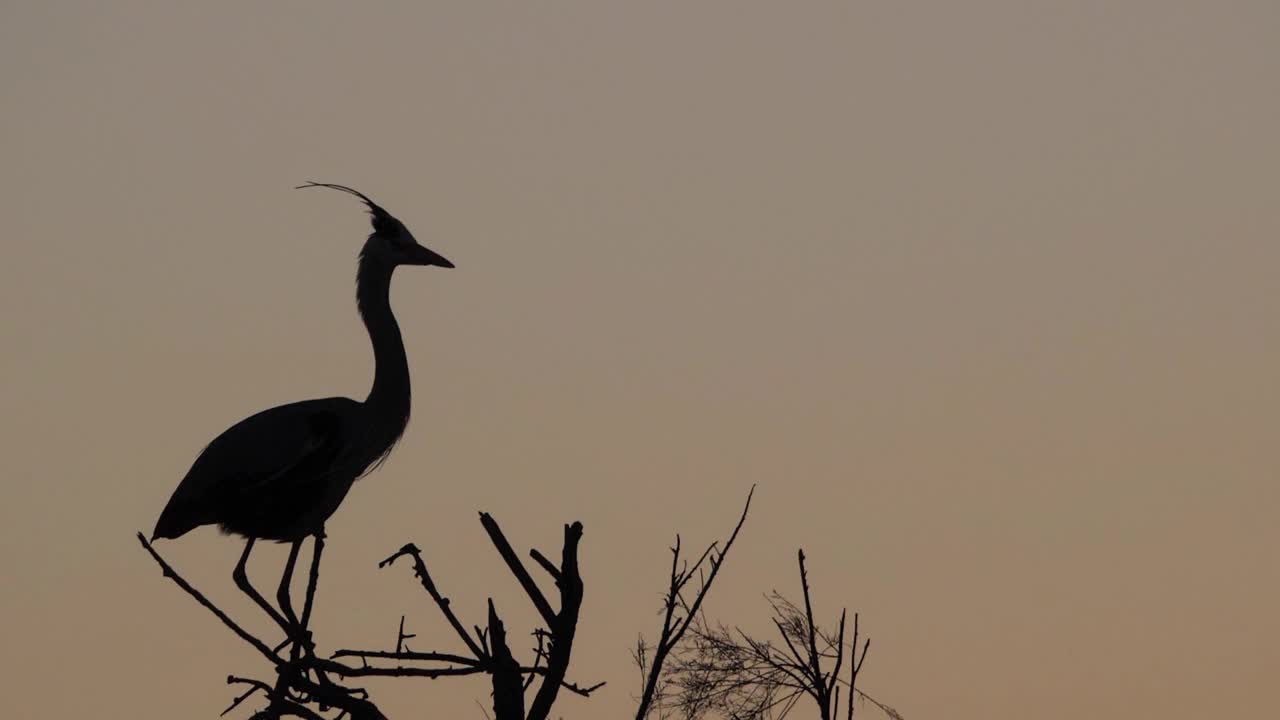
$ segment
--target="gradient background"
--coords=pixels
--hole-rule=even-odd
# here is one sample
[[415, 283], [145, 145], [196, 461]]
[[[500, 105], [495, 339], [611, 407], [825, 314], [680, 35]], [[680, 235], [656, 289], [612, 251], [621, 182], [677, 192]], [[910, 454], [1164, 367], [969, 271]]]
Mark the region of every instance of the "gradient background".
[[[214, 717], [232, 697], [225, 674], [270, 675], [250, 650], [165, 580], [137, 544], [202, 445], [235, 420], [278, 402], [368, 391], [372, 357], [353, 305], [354, 257], [368, 229], [357, 202], [336, 193], [291, 191], [303, 179], [348, 183], [372, 195], [459, 269], [402, 269], [393, 289], [415, 379], [414, 420], [393, 460], [354, 491], [333, 521], [316, 623], [323, 647], [392, 645], [401, 612], [421, 649], [457, 645], [406, 567], [378, 572], [376, 561], [412, 539], [468, 622], [494, 594], [514, 633], [528, 632], [533, 615], [476, 522], [477, 509], [492, 511], [518, 546], [557, 550], [563, 521], [583, 520], [587, 592], [573, 679], [610, 682], [594, 699], [563, 698], [565, 718], [627, 717], [639, 682], [628, 655], [638, 633], [653, 635], [673, 534], [697, 546], [727, 532], [753, 482], [758, 502], [707, 608], [713, 616], [767, 634], [766, 590], [796, 593], [795, 548], [807, 549], [821, 617], [856, 608], [873, 642], [863, 686], [913, 719], [1280, 717], [1275, 685], [1280, 666], [1280, 442], [1280, 299], [1280, 4], [1182, 1], [326, 3], [6, 3], [0, 11], [0, 208], [5, 242], [0, 281], [3, 584], [0, 665], [9, 717]], [[206, 528], [159, 548], [197, 584], [256, 629], [268, 627], [229, 582], [241, 546]], [[480, 680], [367, 682], [391, 716], [479, 717], [487, 686]], [[250, 575], [270, 587], [284, 556], [278, 546], [257, 554]]]

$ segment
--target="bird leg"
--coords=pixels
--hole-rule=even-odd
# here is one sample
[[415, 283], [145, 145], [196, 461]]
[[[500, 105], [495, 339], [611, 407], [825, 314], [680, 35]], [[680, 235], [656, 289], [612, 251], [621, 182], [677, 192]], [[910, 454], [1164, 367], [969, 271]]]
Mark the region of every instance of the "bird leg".
[[246, 571], [247, 562], [255, 542], [254, 538], [248, 538], [243, 553], [233, 573], [233, 579], [236, 585], [258, 605], [278, 624], [288, 633], [290, 627], [284, 617], [271, 606], [265, 599], [250, 583]]
[[[325, 543], [325, 534], [322, 528], [314, 535], [313, 553], [304, 605], [300, 623], [302, 633], [309, 641], [311, 636], [309, 629], [309, 625], [318, 583], [319, 567]], [[315, 672], [318, 680], [321, 684], [332, 687], [341, 687], [334, 684], [324, 672], [317, 668]]]
[[293, 541], [277, 592], [277, 601], [284, 616], [288, 622], [287, 633], [288, 637], [296, 643], [304, 642], [303, 632], [299, 620], [292, 607], [290, 595], [293, 573], [303, 540]]
[[314, 539], [312, 563], [310, 569], [309, 579], [301, 621], [301, 625], [304, 632], [308, 629], [318, 582], [319, 569], [321, 558], [325, 544], [325, 532], [321, 530], [315, 534]]

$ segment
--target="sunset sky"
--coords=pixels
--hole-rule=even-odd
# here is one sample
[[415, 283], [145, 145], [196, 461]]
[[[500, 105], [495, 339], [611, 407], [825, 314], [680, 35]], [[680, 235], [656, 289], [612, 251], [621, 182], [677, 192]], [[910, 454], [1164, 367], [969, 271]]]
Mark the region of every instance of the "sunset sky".
[[[631, 717], [640, 681], [628, 655], [639, 633], [653, 638], [674, 534], [699, 547], [729, 531], [752, 484], [756, 503], [706, 607], [711, 617], [768, 637], [768, 590], [798, 596], [795, 550], [804, 547], [821, 619], [856, 610], [873, 643], [860, 684], [911, 720], [1280, 717], [1280, 111], [1280, 3], [1185, 0], [728, 2], [4, 2], [0, 9], [0, 403], [1, 669], [9, 718], [214, 718], [234, 697], [225, 675], [272, 676], [259, 657], [165, 579], [137, 544], [202, 446], [236, 420], [274, 404], [334, 395], [365, 397], [373, 359], [353, 302], [354, 259], [369, 229], [358, 201], [336, 193], [290, 189], [306, 179], [342, 183], [369, 193], [458, 269], [401, 268], [392, 288], [414, 382], [413, 422], [390, 462], [355, 488], [332, 521], [314, 626], [321, 648], [392, 646], [402, 613], [419, 649], [461, 649], [406, 567], [377, 570], [376, 561], [413, 540], [465, 622], [478, 623], [493, 596], [523, 651], [535, 614], [487, 541], [475, 513], [490, 511], [517, 545], [557, 553], [563, 523], [580, 519], [586, 597], [570, 679], [609, 684], [590, 699], [564, 696], [555, 713], [569, 720]], [[253, 629], [277, 636], [229, 578], [243, 543], [207, 527], [156, 547], [200, 587]], [[361, 683], [392, 717], [480, 718], [489, 688], [477, 679]], [[258, 550], [250, 576], [273, 588], [285, 549]]]

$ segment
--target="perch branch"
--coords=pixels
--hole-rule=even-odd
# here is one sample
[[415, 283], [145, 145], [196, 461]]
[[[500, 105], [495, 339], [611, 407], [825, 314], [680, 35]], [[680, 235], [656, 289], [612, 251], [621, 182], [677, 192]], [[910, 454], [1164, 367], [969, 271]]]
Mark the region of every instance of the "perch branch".
[[154, 549], [142, 533], [138, 532], [137, 537], [144, 549], [148, 552], [161, 568], [165, 577], [170, 579], [200, 604], [211, 612], [225, 625], [237, 635], [256, 649], [276, 666], [280, 666], [284, 662], [266, 644], [242, 628], [228, 617], [222, 610], [217, 607], [176, 572]]

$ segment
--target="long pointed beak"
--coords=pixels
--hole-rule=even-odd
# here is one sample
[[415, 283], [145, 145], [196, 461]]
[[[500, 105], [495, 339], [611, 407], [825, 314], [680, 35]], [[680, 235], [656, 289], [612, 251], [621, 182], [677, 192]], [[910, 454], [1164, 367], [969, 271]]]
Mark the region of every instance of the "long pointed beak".
[[454, 264], [447, 259], [424, 246], [418, 245], [413, 251], [411, 263], [421, 265], [436, 266], [444, 268], [455, 268]]

